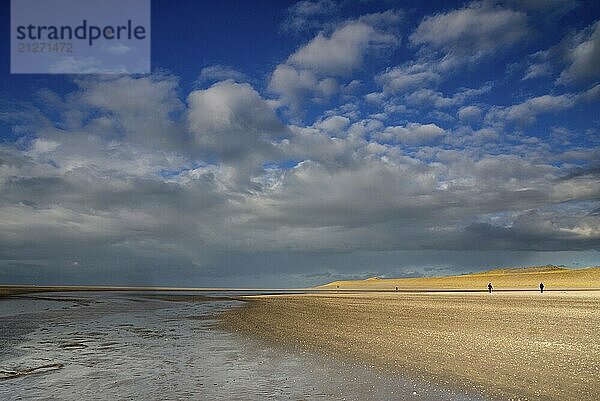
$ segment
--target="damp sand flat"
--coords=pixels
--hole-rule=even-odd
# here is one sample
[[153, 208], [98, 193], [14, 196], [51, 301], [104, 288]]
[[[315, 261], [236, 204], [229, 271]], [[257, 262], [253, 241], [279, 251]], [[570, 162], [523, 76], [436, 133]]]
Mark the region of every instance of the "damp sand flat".
[[455, 385], [477, 394], [517, 399], [572, 400], [600, 400], [600, 292], [500, 293], [433, 293], [298, 295], [250, 297], [244, 306], [226, 312], [222, 317], [222, 328], [279, 343], [308, 349], [330, 356], [360, 360], [415, 377], [430, 379], [443, 385]]

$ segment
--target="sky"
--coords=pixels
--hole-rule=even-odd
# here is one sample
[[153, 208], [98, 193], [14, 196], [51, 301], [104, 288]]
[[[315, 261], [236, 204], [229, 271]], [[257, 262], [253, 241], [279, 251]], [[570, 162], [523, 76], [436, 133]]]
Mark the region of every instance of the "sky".
[[[595, 1], [539, 0], [473, 1], [228, 1], [212, 2], [156, 0], [152, 2], [152, 73], [135, 75], [10, 74], [9, 56], [0, 58], [0, 283], [279, 287], [315, 285], [339, 279], [441, 275], [485, 270], [496, 267], [551, 264], [581, 267], [600, 264], [600, 3]], [[1, 1], [0, 53], [9, 55], [9, 1]]]

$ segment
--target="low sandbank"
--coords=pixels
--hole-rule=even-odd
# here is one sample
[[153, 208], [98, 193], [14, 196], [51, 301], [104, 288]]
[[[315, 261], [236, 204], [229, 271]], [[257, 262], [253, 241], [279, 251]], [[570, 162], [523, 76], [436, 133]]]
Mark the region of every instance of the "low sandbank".
[[424, 379], [448, 387], [459, 387], [474, 394], [503, 399], [576, 400], [600, 400], [600, 292], [556, 292], [542, 294], [529, 292], [477, 293], [411, 293], [317, 294], [247, 297], [244, 305], [222, 314], [221, 328], [285, 346], [292, 346], [337, 358], [349, 358], [418, 379]]
[[39, 292], [45, 292], [30, 286], [0, 286], [0, 298], [3, 297], [15, 295], [25, 294]]

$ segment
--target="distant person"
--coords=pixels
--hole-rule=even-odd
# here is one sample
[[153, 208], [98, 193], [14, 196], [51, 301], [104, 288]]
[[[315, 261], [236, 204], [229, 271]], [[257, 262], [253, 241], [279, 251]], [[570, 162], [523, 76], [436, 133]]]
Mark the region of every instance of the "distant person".
[[488, 286], [488, 292], [491, 293], [492, 293], [493, 287], [491, 283], [492, 282], [489, 282], [487, 288]]
[[542, 294], [544, 290], [544, 285], [542, 281], [539, 285], [540, 291]]
[[395, 287], [395, 291], [397, 292], [398, 291], [398, 287]]

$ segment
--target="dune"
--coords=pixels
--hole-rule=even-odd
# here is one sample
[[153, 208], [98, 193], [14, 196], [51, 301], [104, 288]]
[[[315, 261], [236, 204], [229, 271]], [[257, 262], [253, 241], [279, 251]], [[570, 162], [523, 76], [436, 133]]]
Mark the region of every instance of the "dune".
[[323, 289], [331, 289], [350, 290], [354, 289], [375, 290], [432, 290], [485, 290], [490, 281], [495, 290], [537, 290], [540, 282], [544, 283], [546, 290], [583, 289], [600, 289], [600, 267], [595, 267], [575, 269], [553, 266], [536, 266], [534, 267], [496, 269], [483, 272], [453, 276], [437, 277], [397, 278], [379, 278], [375, 277], [363, 280], [334, 281], [316, 288]]

